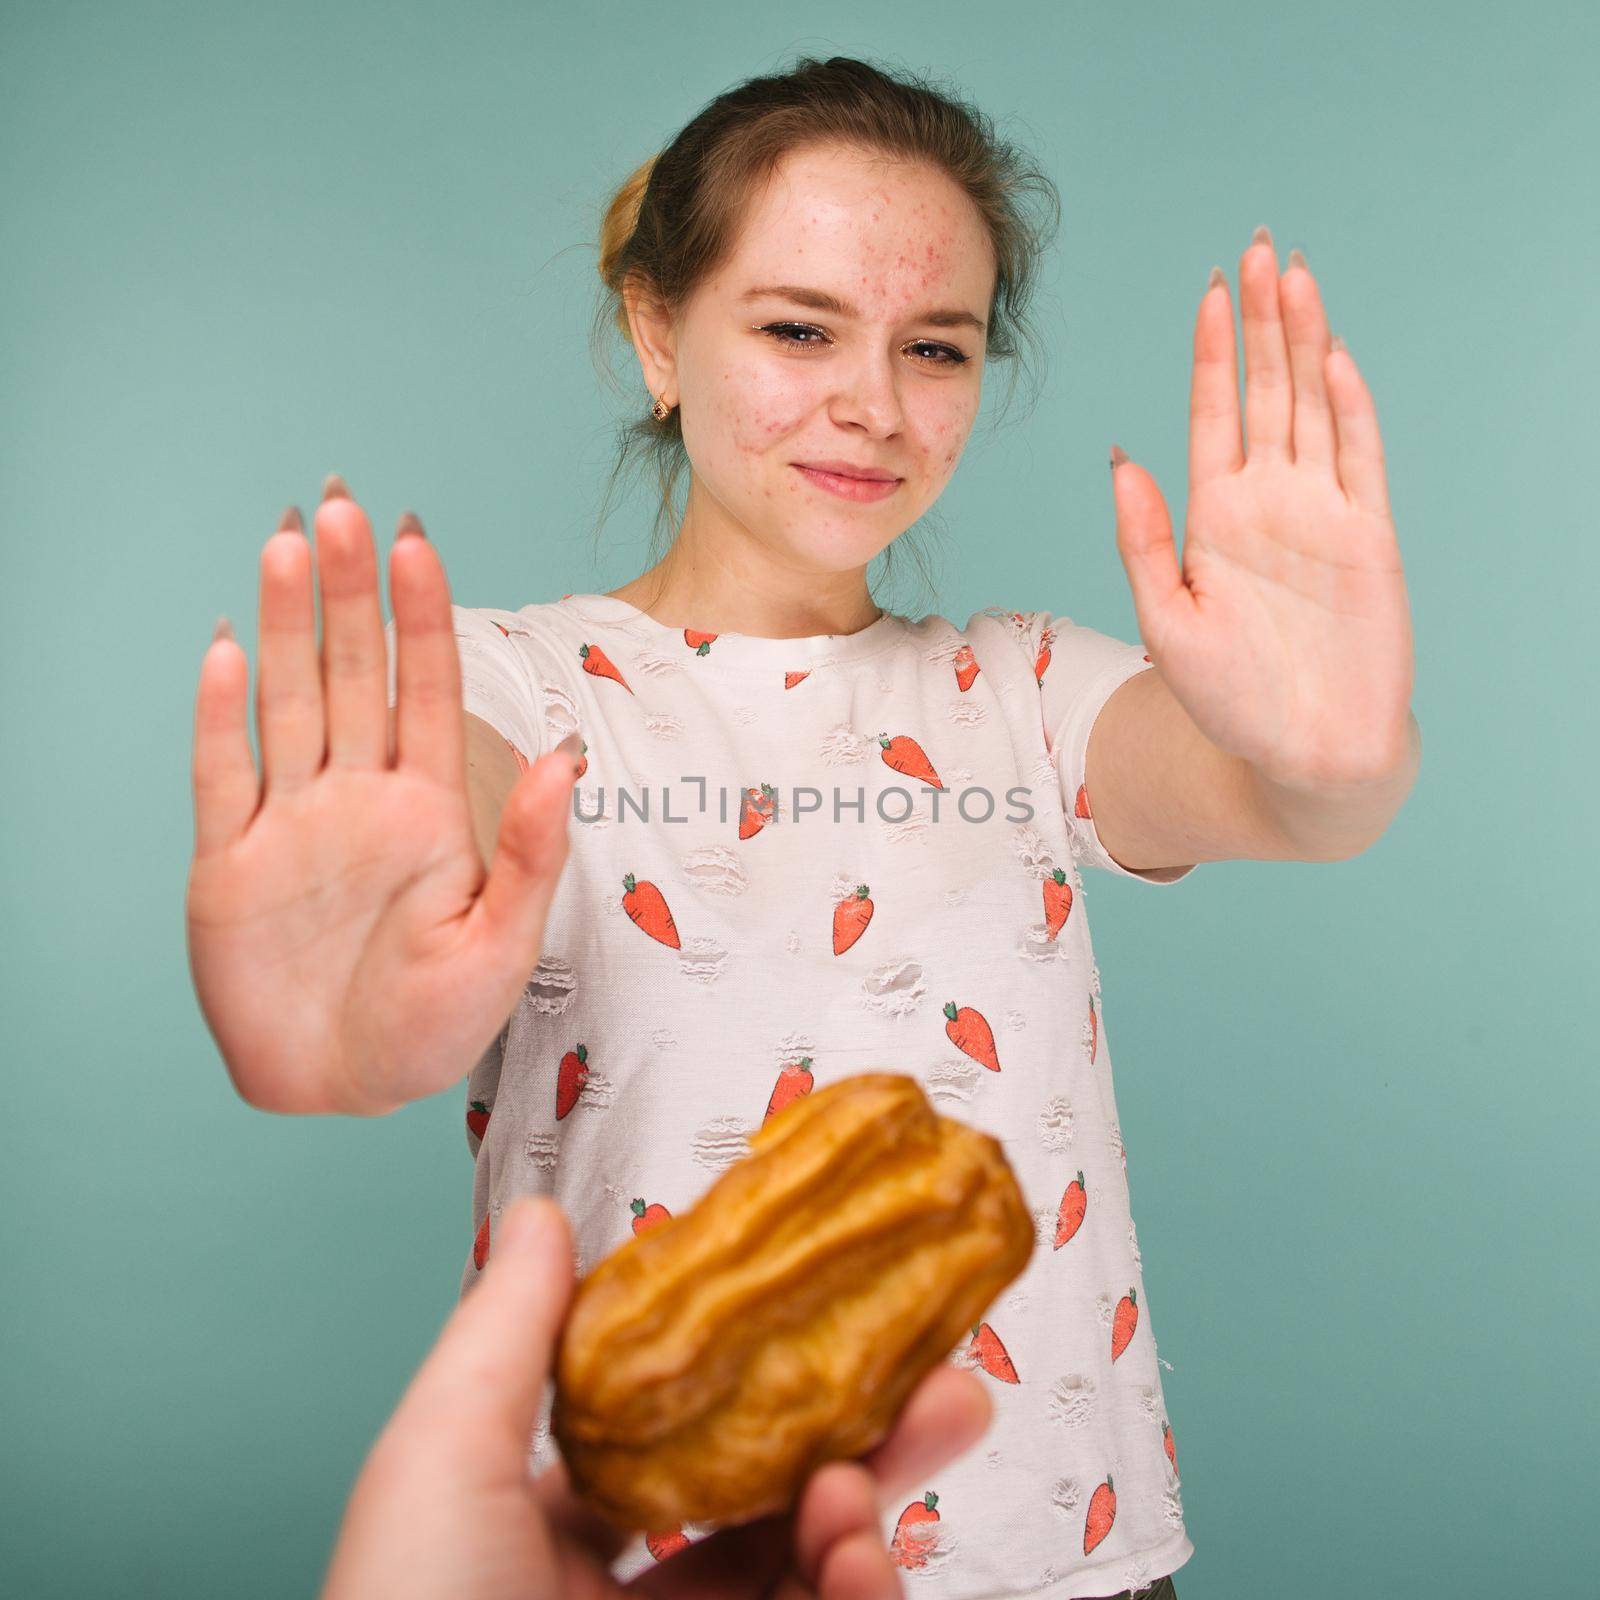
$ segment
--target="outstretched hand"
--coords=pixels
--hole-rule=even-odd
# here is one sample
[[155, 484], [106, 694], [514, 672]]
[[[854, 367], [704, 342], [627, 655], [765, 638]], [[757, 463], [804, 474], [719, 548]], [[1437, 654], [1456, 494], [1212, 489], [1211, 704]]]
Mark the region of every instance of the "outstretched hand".
[[1396, 770], [1408, 747], [1414, 664], [1410, 615], [1374, 404], [1349, 351], [1333, 347], [1317, 284], [1297, 251], [1280, 279], [1270, 233], [1260, 227], [1240, 261], [1248, 457], [1241, 432], [1233, 316], [1225, 279], [1219, 273], [1201, 300], [1195, 332], [1189, 437], [1189, 492], [1181, 567], [1165, 500], [1150, 473], [1125, 459], [1112, 465], [1118, 547], [1132, 590], [1141, 640], [1169, 689], [1208, 739], [1284, 787], [1325, 790], [1357, 785]]
[[668, 1600], [739, 1600], [769, 1595], [778, 1600], [889, 1600], [903, 1592], [879, 1525], [882, 1508], [979, 1440], [990, 1422], [993, 1406], [974, 1374], [944, 1363], [927, 1376], [903, 1408], [889, 1437], [861, 1462], [829, 1462], [810, 1477], [793, 1512], [717, 1531], [622, 1586], [608, 1570], [632, 1539], [578, 1501], [559, 1461], [535, 1479], [527, 1470], [527, 1451], [574, 1286], [571, 1234], [565, 1214], [552, 1201], [528, 1197], [508, 1206], [498, 1226], [490, 1262], [449, 1321], [372, 1450], [355, 1485], [329, 1569], [322, 1600], [513, 1600], [603, 1600], [633, 1594]]

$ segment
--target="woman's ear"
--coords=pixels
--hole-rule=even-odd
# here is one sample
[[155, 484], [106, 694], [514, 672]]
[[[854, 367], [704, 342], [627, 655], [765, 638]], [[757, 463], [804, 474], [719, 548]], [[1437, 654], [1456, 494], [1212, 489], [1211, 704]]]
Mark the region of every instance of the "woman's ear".
[[660, 298], [642, 278], [636, 275], [628, 279], [621, 291], [631, 335], [647, 388], [653, 397], [664, 397], [669, 405], [676, 404], [676, 331], [671, 317]]

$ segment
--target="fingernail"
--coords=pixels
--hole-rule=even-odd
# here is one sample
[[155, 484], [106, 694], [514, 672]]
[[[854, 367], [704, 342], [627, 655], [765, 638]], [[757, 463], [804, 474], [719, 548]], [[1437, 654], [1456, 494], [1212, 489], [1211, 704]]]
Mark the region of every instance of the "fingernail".
[[556, 747], [557, 751], [565, 754], [570, 757], [576, 767], [583, 752], [584, 744], [579, 733], [575, 731], [561, 740]]
[[1273, 243], [1269, 228], [1265, 225], [1259, 225], [1253, 233], [1251, 241], [1252, 245], [1259, 243], [1265, 243], [1269, 245]]
[[323, 503], [336, 498], [351, 498], [349, 490], [344, 480], [338, 473], [334, 472], [327, 475], [324, 482]]
[[397, 528], [397, 538], [412, 536], [426, 537], [424, 528], [420, 520], [412, 510], [404, 510], [400, 516]]
[[283, 512], [277, 531], [291, 531], [303, 533], [304, 529], [303, 519], [300, 512], [296, 506], [291, 504]]
[[1116, 467], [1127, 461], [1128, 457], [1119, 445], [1113, 444], [1110, 451], [1110, 468], [1114, 474]]
[[1220, 266], [1215, 265], [1211, 268], [1208, 283], [1208, 293], [1210, 288], [1220, 285], [1226, 287], [1226, 278]]
[[1347, 349], [1345, 343], [1341, 336], [1333, 335], [1331, 341], [1331, 348], [1335, 350], [1343, 351]]
[[222, 639], [235, 639], [235, 633], [226, 615], [219, 617], [212, 636], [212, 642]]
[[1297, 247], [1291, 249], [1287, 262], [1290, 267], [1298, 266], [1309, 271], [1304, 253]]

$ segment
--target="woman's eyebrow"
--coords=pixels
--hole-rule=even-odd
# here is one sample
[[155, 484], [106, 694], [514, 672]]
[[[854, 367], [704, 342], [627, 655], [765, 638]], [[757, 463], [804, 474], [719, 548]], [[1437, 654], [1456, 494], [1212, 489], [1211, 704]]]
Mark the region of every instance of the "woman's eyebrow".
[[[740, 303], [766, 297], [781, 298], [846, 319], [856, 319], [861, 315], [854, 305], [828, 292], [800, 285], [758, 285], [737, 297]], [[957, 309], [936, 309], [919, 314], [906, 320], [944, 327], [969, 327], [981, 334], [986, 329], [984, 321], [968, 311]]]

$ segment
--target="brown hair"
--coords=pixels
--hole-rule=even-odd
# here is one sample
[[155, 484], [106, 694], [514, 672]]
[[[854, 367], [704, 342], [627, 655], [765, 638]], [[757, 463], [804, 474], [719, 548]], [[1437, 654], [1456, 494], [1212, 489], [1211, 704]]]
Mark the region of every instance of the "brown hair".
[[[679, 315], [695, 290], [731, 254], [746, 204], [787, 154], [801, 147], [837, 143], [892, 160], [929, 163], [948, 175], [968, 195], [988, 229], [997, 267], [985, 344], [985, 359], [1011, 361], [1007, 405], [1014, 391], [1020, 344], [1039, 345], [1025, 312], [1033, 294], [1040, 259], [1059, 222], [1060, 202], [1054, 185], [1017, 146], [997, 139], [990, 119], [955, 93], [851, 58], [801, 56], [786, 73], [749, 78], [707, 103], [665, 149], [635, 170], [608, 201], [600, 228], [599, 271], [603, 286], [590, 339], [597, 357], [613, 328], [632, 346], [622, 288], [633, 278], [672, 316]], [[651, 566], [664, 534], [669, 543], [682, 519], [673, 494], [688, 460], [677, 410], [663, 423], [650, 416], [650, 395], [637, 398], [631, 384], [621, 392], [636, 409], [617, 431], [617, 456], [594, 533], [598, 541], [614, 490], [630, 463], [654, 462], [660, 496], [651, 539]], [[1049, 220], [1031, 214], [1027, 201], [1042, 200]], [[883, 552], [887, 565], [904, 533]], [[910, 547], [926, 580], [921, 551]]]

